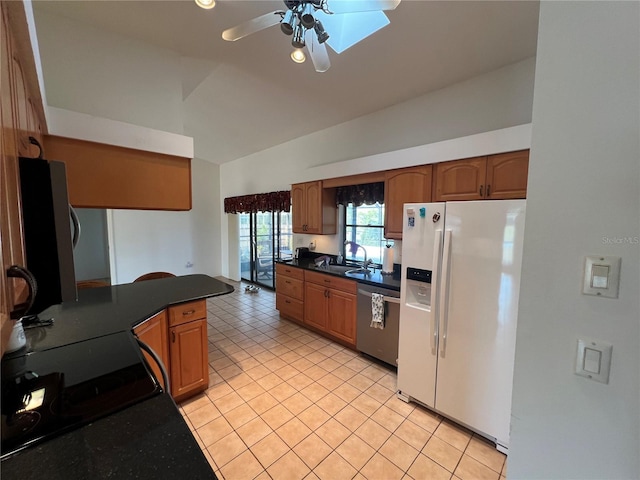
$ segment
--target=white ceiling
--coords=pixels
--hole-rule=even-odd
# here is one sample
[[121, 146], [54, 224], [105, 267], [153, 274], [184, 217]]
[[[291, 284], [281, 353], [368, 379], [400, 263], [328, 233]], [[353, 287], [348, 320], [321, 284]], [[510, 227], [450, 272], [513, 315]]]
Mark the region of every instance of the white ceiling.
[[391, 24], [338, 56], [329, 48], [332, 67], [325, 73], [316, 73], [310, 60], [300, 65], [290, 61], [291, 41], [275, 26], [235, 42], [225, 42], [221, 37], [222, 31], [244, 21], [274, 10], [285, 9], [282, 1], [218, 0], [214, 10], [201, 10], [192, 0], [174, 1], [34, 1], [35, 9], [75, 19], [102, 29], [138, 39], [192, 58], [185, 62], [185, 97], [206, 78], [204, 95], [199, 88], [197, 105], [188, 106], [192, 117], [185, 120], [185, 132], [196, 137], [196, 155], [220, 164], [390, 106], [429, 92], [535, 55], [539, 5], [537, 1], [445, 1], [403, 0], [396, 10], [387, 12]]

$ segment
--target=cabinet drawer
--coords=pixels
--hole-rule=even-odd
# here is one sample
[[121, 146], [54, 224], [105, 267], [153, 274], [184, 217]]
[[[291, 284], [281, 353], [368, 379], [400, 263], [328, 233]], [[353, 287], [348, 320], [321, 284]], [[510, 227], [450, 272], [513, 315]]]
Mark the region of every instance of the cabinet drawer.
[[182, 324], [199, 319], [206, 319], [206, 300], [199, 300], [197, 301], [189, 302], [169, 307], [169, 326], [173, 326]]
[[336, 276], [314, 272], [305, 271], [305, 281], [342, 291], [346, 293], [357, 293], [357, 285], [356, 281], [338, 277]]
[[276, 290], [277, 292], [301, 301], [305, 298], [303, 296], [304, 286], [304, 281], [297, 279], [281, 275], [276, 277]]
[[301, 322], [303, 321], [304, 313], [304, 303], [301, 301], [290, 297], [281, 293], [276, 293], [276, 308], [280, 313], [280, 314], [291, 318]]
[[291, 277], [295, 279], [304, 280], [304, 271], [300, 268], [288, 266], [283, 264], [277, 263], [276, 266], [276, 277], [281, 275]]

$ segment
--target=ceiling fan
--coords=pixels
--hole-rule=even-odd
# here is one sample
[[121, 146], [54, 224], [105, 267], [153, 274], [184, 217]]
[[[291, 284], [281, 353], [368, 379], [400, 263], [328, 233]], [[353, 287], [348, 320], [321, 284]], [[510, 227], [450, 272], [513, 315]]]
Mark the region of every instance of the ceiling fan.
[[325, 42], [338, 54], [390, 23], [383, 11], [395, 9], [401, 0], [283, 0], [287, 10], [270, 12], [226, 30], [221, 34], [224, 40], [235, 41], [279, 23], [282, 32], [292, 37], [292, 45], [295, 49], [290, 57], [299, 64], [306, 58], [302, 49], [306, 48], [317, 72], [325, 72], [330, 68], [330, 62]]

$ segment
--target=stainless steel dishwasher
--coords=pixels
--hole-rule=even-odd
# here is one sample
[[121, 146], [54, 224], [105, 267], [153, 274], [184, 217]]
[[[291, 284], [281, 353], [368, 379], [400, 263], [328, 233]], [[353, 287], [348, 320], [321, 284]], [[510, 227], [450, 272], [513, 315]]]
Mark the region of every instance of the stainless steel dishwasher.
[[[400, 292], [384, 288], [361, 283], [358, 283], [357, 310], [357, 334], [356, 345], [358, 350], [368, 355], [378, 359], [392, 366], [397, 367], [399, 328]], [[378, 293], [384, 295], [385, 305], [385, 316], [384, 329], [374, 328], [370, 326], [372, 318], [372, 293]]]

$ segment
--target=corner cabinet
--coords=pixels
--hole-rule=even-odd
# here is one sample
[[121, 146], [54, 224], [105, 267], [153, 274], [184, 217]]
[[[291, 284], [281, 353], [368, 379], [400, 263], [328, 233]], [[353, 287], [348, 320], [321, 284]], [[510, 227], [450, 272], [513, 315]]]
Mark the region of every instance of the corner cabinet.
[[526, 198], [529, 153], [528, 149], [514, 152], [439, 163], [435, 165], [434, 186], [434, 202], [494, 199], [513, 199]]
[[[206, 312], [206, 299], [172, 306], [155, 315], [133, 329], [137, 337], [151, 347], [162, 360], [169, 376], [171, 385], [171, 394], [176, 401], [181, 401], [208, 388], [208, 346]], [[160, 370], [145, 352], [144, 354], [156, 377], [160, 380], [162, 376]]]
[[[139, 339], [150, 347], [160, 358], [165, 368], [169, 368], [168, 330], [167, 313], [163, 310], [134, 328], [134, 333]], [[161, 382], [162, 376], [162, 372], [155, 362], [148, 353], [143, 351], [144, 356], [151, 367], [156, 378]]]
[[354, 281], [314, 272], [305, 271], [304, 323], [308, 326], [323, 332], [349, 346], [355, 347], [356, 335], [357, 283]]
[[171, 380], [171, 393], [175, 400], [179, 401], [205, 389], [208, 387], [208, 347], [206, 313], [206, 301], [202, 300], [169, 307], [169, 346], [171, 362], [170, 372]]
[[402, 239], [403, 205], [406, 203], [424, 203], [431, 202], [432, 170], [432, 165], [426, 165], [422, 166], [386, 171], [385, 176], [385, 211], [384, 234], [386, 239]]
[[335, 189], [324, 189], [321, 181], [316, 181], [292, 185], [291, 195], [292, 207], [292, 227], [294, 233], [317, 234], [336, 234], [336, 225], [337, 209], [335, 201]]

